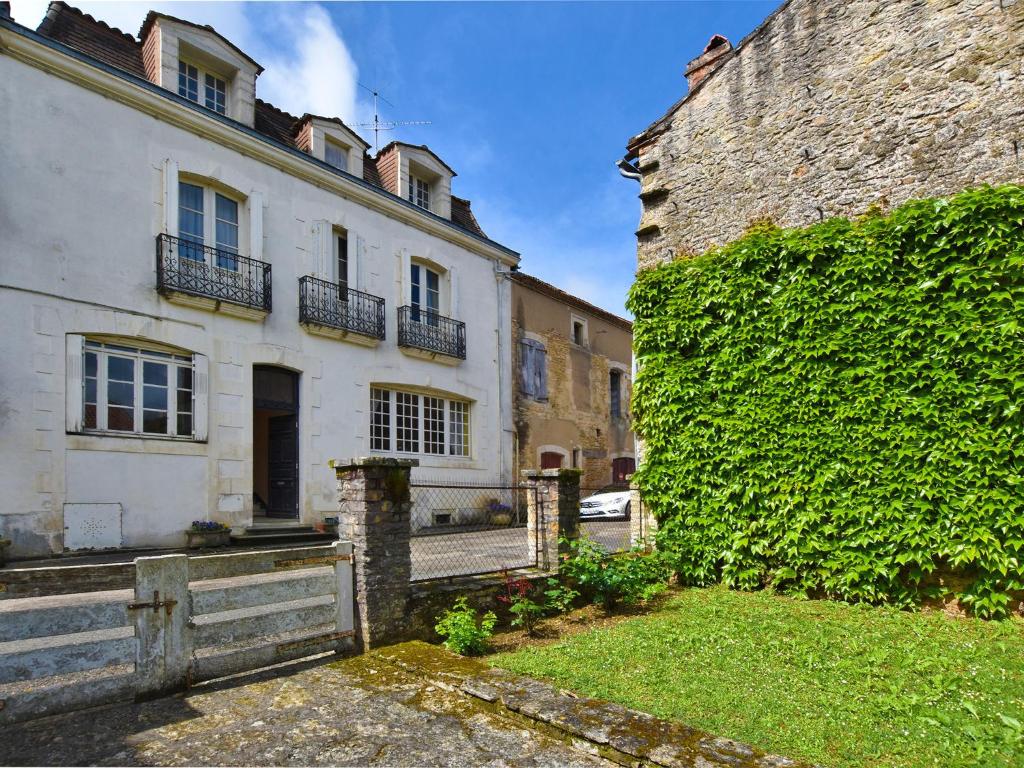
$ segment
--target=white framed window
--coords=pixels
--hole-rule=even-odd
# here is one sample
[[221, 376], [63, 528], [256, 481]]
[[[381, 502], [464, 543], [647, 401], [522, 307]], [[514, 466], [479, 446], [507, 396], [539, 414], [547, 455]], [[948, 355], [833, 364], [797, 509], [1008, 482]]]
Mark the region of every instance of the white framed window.
[[239, 252], [239, 202], [209, 187], [186, 181], [178, 181], [178, 232], [181, 240], [180, 253], [181, 257], [197, 261], [206, 261], [206, 253], [202, 247], [188, 247], [190, 243], [200, 246], [211, 244], [216, 250], [216, 267], [238, 271], [238, 261], [235, 257]]
[[408, 187], [408, 200], [418, 206], [429, 211], [430, 209], [430, 184], [420, 178], [415, 176], [410, 173]]
[[81, 336], [68, 335], [67, 427], [69, 432], [206, 440], [207, 376], [207, 359], [201, 355], [187, 355], [114, 342], [85, 339]]
[[438, 317], [440, 313], [440, 295], [441, 277], [439, 273], [423, 265], [416, 263], [411, 263], [410, 283], [411, 287], [410, 302], [412, 309], [410, 316], [412, 321], [434, 326], [438, 325]]
[[370, 446], [373, 451], [391, 452], [392, 448], [399, 453], [416, 453], [462, 457], [470, 457], [470, 402], [431, 395], [371, 387], [371, 403]]
[[325, 137], [324, 152], [324, 158], [325, 162], [332, 166], [341, 170], [347, 170], [347, 160], [348, 152], [347, 148]]
[[225, 80], [192, 64], [179, 59], [178, 75], [179, 73], [178, 90], [180, 95], [196, 103], [201, 104], [221, 114], [226, 114], [226, 98], [227, 88]]

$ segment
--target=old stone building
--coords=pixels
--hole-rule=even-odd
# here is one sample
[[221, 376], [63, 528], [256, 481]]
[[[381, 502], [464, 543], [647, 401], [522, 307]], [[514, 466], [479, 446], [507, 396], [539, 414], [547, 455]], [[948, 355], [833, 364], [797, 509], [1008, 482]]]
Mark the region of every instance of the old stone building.
[[642, 218], [637, 233], [640, 268], [682, 255], [695, 254], [737, 238], [753, 222], [767, 219], [781, 226], [806, 225], [829, 217], [858, 215], [875, 204], [885, 208], [917, 197], [947, 195], [980, 184], [1024, 180], [1024, 3], [1019, 0], [891, 0], [883, 2], [836, 0], [788, 0], [736, 47], [717, 34], [687, 68], [688, 92], [660, 119], [629, 142], [623, 173], [641, 180]]
[[632, 323], [592, 305], [530, 275], [512, 273], [512, 330], [515, 379], [514, 416], [517, 432], [517, 458], [520, 468], [577, 468], [582, 470], [581, 487], [594, 490], [614, 482], [623, 482], [635, 469], [634, 443], [629, 412], [630, 395]]

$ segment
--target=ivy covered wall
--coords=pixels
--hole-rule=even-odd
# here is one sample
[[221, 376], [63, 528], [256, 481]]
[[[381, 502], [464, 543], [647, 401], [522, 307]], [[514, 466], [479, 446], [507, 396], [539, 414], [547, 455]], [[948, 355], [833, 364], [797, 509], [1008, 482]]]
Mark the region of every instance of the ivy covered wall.
[[630, 296], [639, 373], [634, 390], [635, 423], [647, 446], [637, 479], [660, 521], [659, 546], [674, 553], [682, 581], [700, 585], [720, 580], [745, 589], [770, 584], [783, 591], [873, 602], [916, 603], [928, 594], [934, 570], [951, 570], [965, 577], [956, 595], [981, 616], [1001, 616], [1024, 582], [1024, 187], [975, 188], [948, 199], [914, 200], [886, 215], [871, 215], [856, 221], [834, 219], [800, 230], [758, 226], [737, 241], [698, 258], [667, 263], [640, 274]]

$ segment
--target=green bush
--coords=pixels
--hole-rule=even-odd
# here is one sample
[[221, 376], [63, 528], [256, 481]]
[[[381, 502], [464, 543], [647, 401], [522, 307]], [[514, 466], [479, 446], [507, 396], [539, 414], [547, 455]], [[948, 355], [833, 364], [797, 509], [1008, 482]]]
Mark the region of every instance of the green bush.
[[619, 603], [632, 604], [650, 599], [664, 589], [671, 574], [664, 557], [658, 552], [648, 554], [638, 550], [613, 556], [607, 553], [596, 543], [585, 537], [571, 540], [563, 539], [563, 545], [569, 549], [568, 558], [560, 565], [559, 574], [588, 598], [611, 612]]
[[771, 584], [783, 591], [911, 606], [925, 596], [929, 573], [943, 567], [969, 576], [969, 585], [957, 595], [981, 616], [1003, 616], [1012, 591], [1024, 589], [1021, 565], [1024, 558], [1024, 419], [1020, 405], [1024, 387], [1024, 188], [1010, 185], [972, 189], [948, 199], [913, 201], [886, 215], [871, 215], [855, 222], [835, 218], [805, 229], [782, 230], [763, 225], [737, 241], [697, 259], [669, 263], [639, 275], [629, 298], [639, 370], [634, 389], [634, 423], [646, 442], [645, 461], [636, 477], [660, 522], [658, 545], [672, 556], [682, 582], [701, 586], [719, 580], [744, 589]]
[[478, 620], [477, 611], [470, 607], [466, 597], [459, 597], [451, 610], [447, 608], [442, 617], [438, 617], [435, 630], [444, 640], [444, 647], [461, 655], [479, 655], [486, 652], [497, 621], [496, 615], [492, 611], [487, 612]]
[[546, 612], [564, 614], [571, 610], [575, 601], [579, 597], [580, 593], [566, 584], [562, 584], [558, 578], [548, 578], [547, 583], [547, 588], [544, 592], [545, 597], [544, 608]]

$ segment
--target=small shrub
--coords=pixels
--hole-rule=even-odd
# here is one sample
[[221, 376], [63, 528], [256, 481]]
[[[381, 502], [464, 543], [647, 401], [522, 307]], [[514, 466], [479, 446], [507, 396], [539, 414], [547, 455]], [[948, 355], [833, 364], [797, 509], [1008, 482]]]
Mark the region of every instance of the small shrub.
[[545, 597], [544, 608], [547, 612], [564, 614], [571, 610], [573, 603], [580, 595], [579, 591], [573, 589], [569, 586], [562, 583], [556, 578], [548, 578], [547, 583], [548, 588], [544, 593]]
[[562, 541], [569, 548], [569, 556], [562, 564], [561, 571], [569, 581], [579, 587], [580, 592], [609, 611], [614, 609], [619, 603], [632, 604], [647, 600], [664, 590], [672, 571], [663, 555], [657, 552], [647, 554], [638, 549], [622, 555], [611, 556], [598, 545], [587, 538]]
[[512, 627], [522, 627], [529, 636], [535, 636], [537, 622], [544, 616], [544, 607], [525, 596], [516, 596], [512, 600], [509, 610], [513, 617], [511, 623]]
[[488, 642], [493, 633], [497, 618], [493, 611], [488, 611], [478, 620], [477, 611], [469, 606], [466, 597], [459, 597], [452, 608], [447, 610], [437, 620], [434, 629], [444, 640], [444, 646], [449, 650], [464, 656], [483, 654], [488, 648]]

